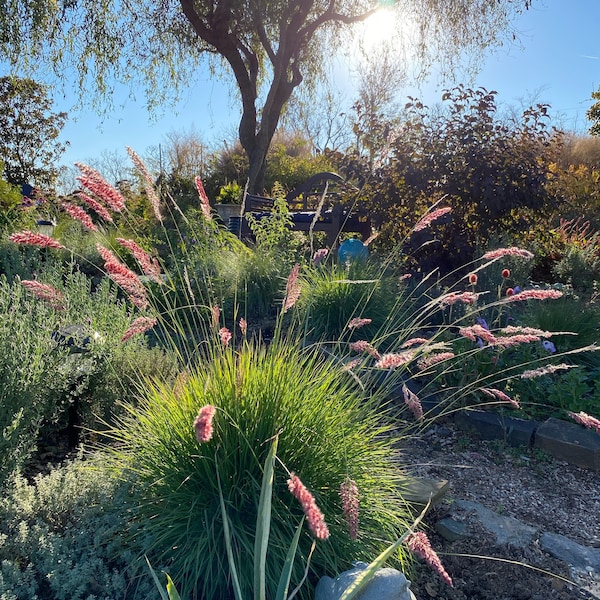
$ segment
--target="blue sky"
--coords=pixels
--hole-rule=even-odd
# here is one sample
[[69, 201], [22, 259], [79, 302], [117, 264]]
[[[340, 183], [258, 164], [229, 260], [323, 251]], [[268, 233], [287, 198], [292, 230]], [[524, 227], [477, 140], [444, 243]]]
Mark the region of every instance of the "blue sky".
[[[551, 104], [551, 113], [558, 124], [567, 129], [584, 133], [589, 125], [584, 114], [591, 104], [591, 93], [600, 87], [600, 36], [597, 31], [600, 20], [600, 0], [534, 0], [534, 6], [515, 23], [521, 42], [497, 50], [485, 60], [475, 81], [466, 83], [497, 91], [499, 105], [521, 106], [523, 102], [545, 102]], [[223, 81], [207, 79], [184, 93], [179, 103], [154, 119], [149, 116], [141, 91], [137, 99], [131, 99], [125, 90], [118, 91], [115, 97], [116, 110], [102, 117], [90, 112], [73, 110], [68, 102], [55, 102], [55, 108], [69, 112], [69, 121], [63, 131], [63, 139], [71, 142], [63, 158], [63, 164], [89, 160], [105, 152], [123, 151], [127, 144], [143, 155], [149, 146], [159, 144], [170, 131], [185, 132], [193, 128], [209, 144], [234, 139], [240, 109]], [[418, 96], [429, 105], [439, 100], [442, 87], [434, 79], [418, 87], [408, 87], [400, 91], [400, 99], [408, 95]]]

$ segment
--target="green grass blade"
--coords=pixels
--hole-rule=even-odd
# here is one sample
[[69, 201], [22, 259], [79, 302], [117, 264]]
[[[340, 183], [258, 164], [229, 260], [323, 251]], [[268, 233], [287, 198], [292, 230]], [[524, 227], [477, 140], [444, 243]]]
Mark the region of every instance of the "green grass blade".
[[303, 517], [297, 528], [289, 549], [286, 558], [281, 574], [276, 595], [275, 600], [285, 600], [287, 596], [290, 581], [295, 557], [305, 517]]
[[181, 600], [181, 598], [177, 591], [173, 582], [169, 575], [167, 573], [167, 591], [169, 598], [169, 600]]
[[271, 519], [271, 510], [274, 470], [274, 462], [277, 449], [277, 437], [275, 437], [268, 454], [264, 467], [258, 510], [255, 536], [254, 555], [254, 596], [255, 600], [265, 600], [266, 591], [265, 570]]
[[159, 580], [157, 575], [150, 562], [146, 555], [145, 558], [148, 565], [150, 572], [155, 582], [161, 596], [162, 600], [169, 600], [167, 593], [164, 589], [163, 586]]
[[223, 524], [226, 548], [233, 586], [235, 596], [236, 600], [244, 600], [242, 594], [239, 582], [238, 572], [235, 563], [232, 546], [231, 545], [231, 537], [229, 523], [219, 478], [218, 477], [219, 490], [219, 494]]
[[405, 532], [400, 538], [386, 549], [372, 562], [366, 568], [346, 589], [338, 600], [351, 600], [356, 597], [371, 580], [376, 572], [392, 555], [404, 542], [408, 536], [412, 533], [414, 528], [418, 525], [426, 513], [429, 507], [429, 502], [422, 512], [413, 523], [412, 527]]

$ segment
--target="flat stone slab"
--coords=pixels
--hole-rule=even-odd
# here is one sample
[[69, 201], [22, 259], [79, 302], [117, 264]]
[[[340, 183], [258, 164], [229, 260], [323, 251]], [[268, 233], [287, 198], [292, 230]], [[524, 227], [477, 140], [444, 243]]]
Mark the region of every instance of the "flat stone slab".
[[454, 417], [455, 422], [462, 428], [473, 432], [479, 435], [481, 439], [488, 440], [500, 439], [512, 446], [532, 446], [535, 432], [539, 424], [537, 421], [517, 418], [492, 412], [477, 410], [463, 410], [456, 413]]
[[446, 540], [451, 542], [462, 539], [465, 539], [469, 537], [469, 528], [467, 523], [447, 517], [436, 522], [435, 527], [436, 532], [442, 536]]
[[578, 424], [551, 418], [537, 427], [534, 439], [534, 447], [538, 448], [557, 458], [582, 467], [600, 471], [600, 436], [596, 431], [587, 429]]
[[538, 533], [538, 529], [525, 524], [513, 517], [500, 515], [476, 502], [464, 500], [456, 500], [453, 504], [456, 508], [476, 513], [478, 519], [483, 527], [491, 533], [495, 535], [497, 544], [523, 548], [530, 544], [534, 539]]
[[402, 490], [403, 497], [408, 503], [423, 507], [427, 505], [430, 501], [432, 505], [438, 504], [448, 491], [450, 486], [448, 480], [436, 480], [424, 478], [411, 478]]
[[596, 548], [584, 546], [562, 535], [553, 533], [544, 533], [540, 538], [540, 545], [542, 550], [567, 563], [580, 569], [590, 568], [596, 571], [600, 572], [600, 548]]

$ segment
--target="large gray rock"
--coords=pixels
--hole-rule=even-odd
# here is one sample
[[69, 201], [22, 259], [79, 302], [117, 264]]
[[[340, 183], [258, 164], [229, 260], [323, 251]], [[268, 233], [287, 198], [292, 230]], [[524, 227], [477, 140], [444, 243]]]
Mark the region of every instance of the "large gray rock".
[[[409, 588], [410, 582], [400, 571], [390, 568], [383, 568], [376, 571], [375, 575], [362, 591], [356, 596], [357, 600], [417, 600]], [[368, 565], [358, 561], [352, 569], [344, 572], [334, 579], [327, 577], [322, 577], [316, 588], [314, 600], [338, 600], [348, 587]]]

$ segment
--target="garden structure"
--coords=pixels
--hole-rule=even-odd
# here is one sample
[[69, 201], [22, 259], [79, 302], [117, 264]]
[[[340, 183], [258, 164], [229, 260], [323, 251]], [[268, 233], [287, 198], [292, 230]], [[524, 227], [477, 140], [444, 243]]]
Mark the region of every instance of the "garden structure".
[[[371, 234], [371, 221], [369, 215], [355, 204], [356, 188], [337, 174], [329, 172], [322, 172], [314, 175], [286, 195], [286, 199], [290, 211], [291, 229], [297, 231], [321, 231], [326, 233], [328, 247], [334, 247], [341, 232], [359, 233], [365, 241]], [[269, 215], [273, 209], [274, 199], [253, 194], [245, 194], [243, 214], [250, 214], [259, 219]], [[231, 231], [243, 239], [251, 238], [251, 230], [244, 215], [237, 217], [231, 217], [228, 224]]]

